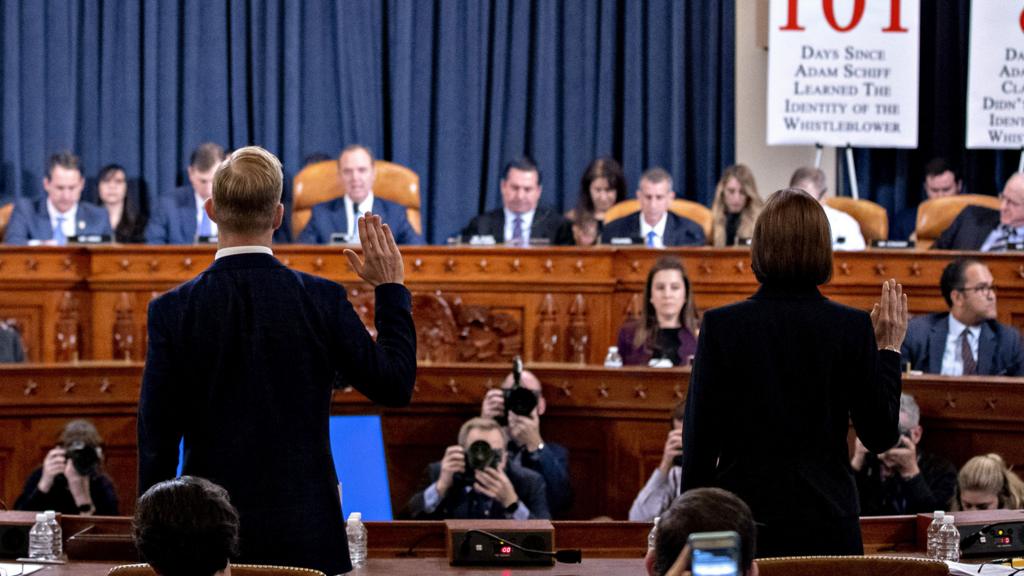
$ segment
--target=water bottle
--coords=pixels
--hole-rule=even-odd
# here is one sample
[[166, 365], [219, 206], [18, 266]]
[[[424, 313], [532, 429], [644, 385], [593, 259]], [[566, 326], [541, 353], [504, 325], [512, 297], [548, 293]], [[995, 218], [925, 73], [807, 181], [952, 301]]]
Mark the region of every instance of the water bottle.
[[657, 532], [658, 524], [660, 520], [660, 516], [654, 518], [652, 527], [649, 533], [648, 538], [648, 552], [653, 551], [655, 548]]
[[351, 512], [347, 521], [346, 530], [351, 563], [353, 567], [363, 566], [366, 564], [367, 550], [367, 531], [361, 520], [361, 512]]
[[945, 515], [942, 520], [943, 524], [939, 531], [937, 545], [938, 559], [946, 561], [958, 561], [960, 556], [960, 537], [959, 532], [954, 523], [954, 517], [949, 515]]
[[938, 553], [937, 549], [938, 541], [938, 533], [941, 528], [944, 515], [944, 512], [940, 510], [936, 510], [933, 514], [933, 519], [927, 530], [927, 557], [933, 559], [938, 559]]
[[607, 368], [621, 368], [623, 365], [623, 361], [617, 346], [610, 346], [603, 365]]
[[53, 533], [47, 522], [46, 513], [36, 513], [35, 523], [29, 533], [29, 555], [30, 559], [48, 560], [52, 559], [53, 551]]
[[62, 540], [62, 530], [60, 525], [57, 521], [55, 511], [50, 510], [45, 512], [47, 519], [47, 523], [51, 530], [53, 543], [52, 550], [52, 555], [54, 559], [60, 559], [63, 557]]

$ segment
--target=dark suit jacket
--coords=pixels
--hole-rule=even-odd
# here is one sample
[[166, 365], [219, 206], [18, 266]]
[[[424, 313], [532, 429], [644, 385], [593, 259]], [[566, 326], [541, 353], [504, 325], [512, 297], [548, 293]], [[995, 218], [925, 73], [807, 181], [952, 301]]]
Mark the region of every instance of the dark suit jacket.
[[180, 440], [184, 438], [184, 474], [202, 476], [225, 487], [241, 517], [241, 562], [311, 567], [333, 575], [350, 570], [345, 529], [330, 446], [328, 418], [335, 382], [351, 385], [377, 403], [393, 406], [409, 404], [415, 377], [415, 336], [409, 291], [397, 283], [376, 287], [375, 322], [379, 337], [374, 343], [339, 284], [288, 269], [268, 254], [243, 254], [220, 258], [196, 278], [155, 299], [148, 308], [148, 354], [140, 394], [138, 420], [139, 492], [175, 475]]
[[174, 190], [172, 194], [163, 196], [159, 200], [157, 209], [148, 222], [145, 231], [146, 243], [151, 244], [193, 244], [196, 238], [197, 228], [197, 210], [195, 202], [195, 193], [189, 185]]
[[[337, 198], [332, 200], [318, 204], [313, 207], [310, 220], [299, 236], [298, 243], [305, 244], [328, 244], [333, 233], [344, 233], [347, 229], [349, 216], [346, 212], [344, 198]], [[383, 222], [389, 225], [398, 244], [423, 244], [422, 238], [417, 234], [408, 221], [405, 207], [393, 202], [374, 197], [372, 208], [372, 213], [381, 216]]]
[[[1016, 328], [1004, 325], [995, 320], [989, 320], [981, 325], [978, 348], [977, 375], [1024, 376], [1024, 352], [1022, 348], [1020, 334]], [[942, 362], [949, 328], [949, 312], [915, 317], [909, 321], [906, 335], [902, 348], [903, 359], [909, 362], [913, 369], [935, 374], [941, 373]]]
[[546, 488], [546, 496], [549, 509], [553, 516], [558, 516], [567, 512], [572, 504], [573, 496], [569, 473], [569, 450], [562, 445], [552, 442], [545, 442], [544, 448], [531, 454], [524, 447], [516, 445], [513, 441], [508, 443], [508, 451], [511, 461], [522, 467], [540, 474], [544, 481]]
[[[424, 491], [439, 478], [441, 465], [440, 461], [429, 464], [425, 470], [419, 486], [404, 510], [400, 513], [400, 517], [419, 520], [468, 518], [479, 519], [510, 519], [501, 503], [477, 492], [465, 490], [467, 484], [461, 474], [456, 474], [452, 485], [435, 510], [429, 513], [424, 511]], [[551, 517], [546, 497], [544, 480], [537, 472], [511, 464], [506, 467], [506, 474], [511, 482], [519, 499], [530, 510], [530, 519], [550, 519]]]
[[[545, 206], [537, 206], [531, 225], [530, 234], [530, 239], [547, 239], [551, 245], [574, 245], [571, 223], [564, 216]], [[462, 232], [462, 236], [467, 239], [473, 236], [491, 236], [499, 243], [504, 243], [504, 234], [505, 216], [504, 209], [500, 208], [474, 217]]]
[[[26, 245], [31, 240], [51, 240], [53, 236], [53, 229], [47, 208], [47, 199], [45, 196], [35, 201], [19, 200], [16, 204], [11, 216], [4, 239], [5, 243], [13, 245]], [[79, 201], [77, 209], [75, 228], [78, 234], [91, 235], [112, 235], [108, 214], [105, 209]]]
[[791, 288], [764, 286], [748, 300], [705, 312], [686, 402], [683, 440], [682, 491], [704, 486], [717, 486], [733, 492], [748, 502], [759, 525], [758, 556], [862, 553], [857, 492], [849, 461], [847, 444], [848, 418], [868, 450], [879, 453], [892, 447], [898, 439], [898, 419], [901, 384], [898, 353], [878, 351], [869, 314], [826, 300], [815, 287]]
[[[666, 247], [677, 246], [706, 245], [706, 239], [702, 228], [696, 222], [668, 211], [663, 243]], [[629, 238], [642, 241], [640, 220], [642, 213], [638, 212], [605, 224], [602, 234], [602, 243], [609, 244], [613, 238]]]
[[980, 206], [967, 206], [932, 245], [932, 249], [962, 250], [980, 250], [988, 236], [1000, 223], [1000, 211]]

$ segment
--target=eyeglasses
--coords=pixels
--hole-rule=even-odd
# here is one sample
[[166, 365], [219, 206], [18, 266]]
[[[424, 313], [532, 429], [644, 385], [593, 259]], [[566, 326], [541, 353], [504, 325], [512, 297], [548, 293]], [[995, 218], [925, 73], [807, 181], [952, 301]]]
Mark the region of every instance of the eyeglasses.
[[987, 296], [996, 294], [997, 289], [996, 285], [992, 284], [981, 284], [973, 287], [962, 287], [958, 288], [959, 291], [964, 292], [976, 292]]

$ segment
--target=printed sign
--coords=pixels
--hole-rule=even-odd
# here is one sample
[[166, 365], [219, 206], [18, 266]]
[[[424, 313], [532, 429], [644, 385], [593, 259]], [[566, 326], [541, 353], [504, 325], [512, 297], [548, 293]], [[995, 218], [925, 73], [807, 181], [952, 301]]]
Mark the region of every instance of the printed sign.
[[1024, 2], [1017, 0], [974, 0], [972, 4], [970, 39], [967, 116], [967, 148], [1012, 149], [1024, 148]]

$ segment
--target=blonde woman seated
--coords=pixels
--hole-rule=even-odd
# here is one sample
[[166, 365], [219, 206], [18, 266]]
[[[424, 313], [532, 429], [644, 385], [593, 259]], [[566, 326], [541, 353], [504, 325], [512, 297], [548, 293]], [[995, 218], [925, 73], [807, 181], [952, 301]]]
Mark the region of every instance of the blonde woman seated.
[[755, 179], [749, 168], [742, 164], [736, 164], [725, 169], [717, 185], [711, 209], [713, 217], [712, 244], [716, 247], [733, 246], [743, 239], [750, 239], [753, 235], [754, 224], [763, 207], [763, 201], [758, 193]]
[[1019, 476], [1007, 467], [1002, 457], [994, 453], [972, 457], [961, 469], [958, 476], [958, 496], [953, 506], [958, 510], [966, 510], [1019, 509], [1024, 508], [1024, 483]]
[[678, 258], [665, 257], [658, 260], [649, 272], [643, 297], [644, 307], [639, 321], [629, 321], [620, 328], [617, 340], [618, 347], [625, 365], [639, 365], [676, 366], [688, 363], [696, 349], [697, 319], [688, 277], [682, 262]]

